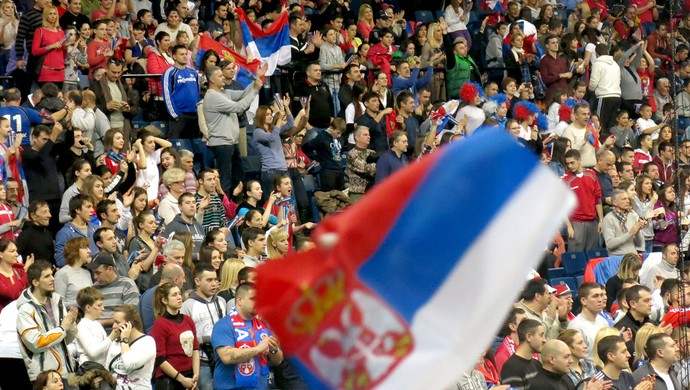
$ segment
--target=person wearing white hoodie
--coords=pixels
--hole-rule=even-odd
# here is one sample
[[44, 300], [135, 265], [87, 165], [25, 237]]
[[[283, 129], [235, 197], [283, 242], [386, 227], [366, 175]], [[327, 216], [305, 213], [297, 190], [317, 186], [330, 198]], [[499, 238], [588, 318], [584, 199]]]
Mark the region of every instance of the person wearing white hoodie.
[[[593, 63], [590, 77], [589, 90], [594, 92], [597, 100], [596, 107], [596, 113], [599, 117], [602, 129], [607, 132], [609, 128], [615, 125], [615, 116], [621, 106], [621, 78], [620, 67], [609, 54], [609, 46], [605, 44], [598, 44], [595, 50], [597, 57]], [[602, 138], [600, 133], [600, 139]]]

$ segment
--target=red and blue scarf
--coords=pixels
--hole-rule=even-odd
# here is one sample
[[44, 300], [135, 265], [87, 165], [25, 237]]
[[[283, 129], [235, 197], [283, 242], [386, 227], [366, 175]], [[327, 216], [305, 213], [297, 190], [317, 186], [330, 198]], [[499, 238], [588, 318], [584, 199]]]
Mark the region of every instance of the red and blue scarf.
[[[255, 316], [248, 327], [246, 322], [240, 315], [236, 313], [230, 315], [235, 331], [235, 349], [251, 348], [259, 344], [263, 338], [270, 337], [270, 333], [266, 325]], [[258, 387], [260, 376], [267, 376], [269, 372], [266, 358], [263, 353], [251, 358], [247, 361], [239, 363], [235, 365], [235, 374], [236, 386], [241, 388], [248, 387]], [[258, 364], [259, 370], [256, 369]]]

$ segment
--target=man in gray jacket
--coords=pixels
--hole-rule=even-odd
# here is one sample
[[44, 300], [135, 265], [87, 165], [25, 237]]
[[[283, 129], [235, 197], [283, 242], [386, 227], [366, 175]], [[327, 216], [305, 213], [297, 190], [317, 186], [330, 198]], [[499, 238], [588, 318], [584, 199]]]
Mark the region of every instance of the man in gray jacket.
[[203, 99], [203, 113], [207, 123], [208, 133], [206, 137], [215, 159], [218, 167], [223, 192], [230, 193], [244, 176], [240, 158], [240, 151], [238, 147], [240, 128], [237, 114], [245, 112], [249, 107], [263, 85], [262, 77], [267, 69], [267, 64], [258, 69], [254, 82], [242, 91], [224, 89], [225, 83], [222, 70], [218, 67], [211, 67], [205, 72], [210, 86]]
[[625, 255], [629, 253], [636, 253], [644, 249], [645, 240], [641, 230], [648, 222], [644, 219], [640, 219], [638, 215], [632, 211], [631, 201], [626, 191], [619, 190], [614, 190], [612, 194], [613, 209], [604, 218], [602, 224], [602, 232], [609, 255]]
[[29, 267], [27, 274], [28, 282], [30, 287], [23, 291], [17, 301], [18, 312], [17, 330], [21, 343], [21, 350], [30, 381], [34, 382], [40, 372], [53, 369], [59, 370], [61, 376], [66, 379], [68, 374], [74, 371], [68, 352], [67, 345], [76, 339], [76, 329], [77, 307], [72, 307], [68, 312], [64, 304], [62, 297], [54, 292], [55, 286], [52, 267], [48, 262], [40, 261]]

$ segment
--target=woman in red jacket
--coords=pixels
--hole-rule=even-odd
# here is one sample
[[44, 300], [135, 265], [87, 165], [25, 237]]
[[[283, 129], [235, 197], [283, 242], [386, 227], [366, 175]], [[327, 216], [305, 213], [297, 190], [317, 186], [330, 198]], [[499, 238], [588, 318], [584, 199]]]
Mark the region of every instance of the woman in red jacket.
[[32, 55], [42, 57], [43, 59], [41, 69], [39, 70], [38, 81], [41, 84], [48, 82], [54, 82], [60, 89], [65, 78], [65, 67], [64, 62], [66, 45], [64, 41], [65, 33], [60, 28], [57, 8], [53, 6], [48, 6], [43, 9], [43, 26], [36, 29], [32, 46]]
[[87, 46], [87, 55], [89, 67], [89, 78], [91, 78], [95, 69], [100, 68], [105, 68], [109, 59], [113, 56], [114, 52], [113, 51], [112, 44], [109, 39], [107, 22], [100, 20], [94, 23], [93, 29], [95, 32], [95, 38]]
[[[171, 44], [170, 35], [163, 31], [159, 31], [154, 38], [156, 46], [155, 48], [148, 46], [145, 49], [147, 61], [147, 73], [152, 74], [158, 74], [162, 75], [165, 71], [175, 63], [169, 52]], [[156, 103], [159, 113], [165, 113], [166, 111], [162, 98], [162, 86], [161, 77], [149, 78], [149, 93]]]

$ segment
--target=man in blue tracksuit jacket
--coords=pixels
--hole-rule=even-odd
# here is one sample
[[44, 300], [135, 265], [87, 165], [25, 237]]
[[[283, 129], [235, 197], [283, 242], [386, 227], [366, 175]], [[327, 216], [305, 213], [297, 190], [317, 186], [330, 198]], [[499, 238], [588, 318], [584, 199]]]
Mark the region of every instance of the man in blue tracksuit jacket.
[[170, 118], [168, 138], [173, 139], [191, 139], [200, 138], [200, 132], [198, 124], [197, 105], [200, 99], [198, 74], [194, 69], [187, 66], [189, 51], [182, 45], [176, 45], [172, 50], [172, 56], [175, 62], [174, 66], [169, 68], [163, 73], [162, 78], [163, 99]]

